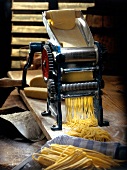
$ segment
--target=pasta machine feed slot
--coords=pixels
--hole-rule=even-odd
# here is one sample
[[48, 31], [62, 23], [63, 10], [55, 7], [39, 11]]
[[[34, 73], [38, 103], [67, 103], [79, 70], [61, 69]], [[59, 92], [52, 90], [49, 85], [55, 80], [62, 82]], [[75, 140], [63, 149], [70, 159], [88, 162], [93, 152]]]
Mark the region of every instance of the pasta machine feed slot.
[[52, 130], [62, 130], [62, 116], [61, 103], [68, 98], [78, 98], [92, 96], [93, 99], [94, 113], [98, 121], [98, 125], [101, 126], [109, 125], [108, 121], [103, 121], [102, 93], [102, 88], [104, 87], [104, 83], [102, 78], [103, 64], [103, 56], [106, 51], [104, 47], [98, 42], [94, 41], [93, 37], [81, 11], [69, 10], [50, 10], [42, 13], [43, 18], [43, 22], [49, 36], [49, 40], [45, 42], [32, 42], [29, 46], [30, 50], [29, 54], [29, 58], [23, 70], [23, 87], [27, 86], [26, 85], [26, 78], [27, 70], [30, 66], [32, 62], [34, 53], [37, 52], [42, 52], [42, 69], [43, 77], [47, 85], [48, 94], [47, 101], [47, 110], [41, 114], [44, 116], [54, 115], [56, 119], [57, 124], [51, 127]]

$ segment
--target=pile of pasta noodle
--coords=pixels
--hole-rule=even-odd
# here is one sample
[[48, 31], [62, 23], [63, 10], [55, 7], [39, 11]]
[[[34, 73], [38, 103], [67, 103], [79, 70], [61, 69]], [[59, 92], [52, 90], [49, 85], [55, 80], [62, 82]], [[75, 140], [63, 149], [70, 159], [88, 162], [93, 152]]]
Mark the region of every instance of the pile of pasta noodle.
[[34, 153], [32, 156], [33, 160], [34, 160], [41, 164], [45, 169], [46, 170], [74, 170], [81, 169], [79, 170], [85, 169], [90, 170], [101, 169], [110, 169], [111, 167], [115, 167], [120, 166], [120, 162], [126, 162], [122, 160], [118, 160], [111, 158], [113, 157], [108, 156], [96, 151], [83, 148], [79, 148], [71, 145], [69, 145], [51, 144], [49, 148], [45, 147], [42, 149], [40, 153]]
[[109, 133], [105, 130], [99, 127], [98, 125], [98, 121], [94, 113], [93, 97], [92, 96], [88, 96], [86, 97], [68, 98], [65, 99], [66, 115], [66, 123], [62, 125], [65, 126], [67, 126], [71, 128], [72, 129], [67, 132], [68, 135], [73, 136], [80, 137], [88, 139], [93, 140], [104, 142], [111, 141], [111, 137]]

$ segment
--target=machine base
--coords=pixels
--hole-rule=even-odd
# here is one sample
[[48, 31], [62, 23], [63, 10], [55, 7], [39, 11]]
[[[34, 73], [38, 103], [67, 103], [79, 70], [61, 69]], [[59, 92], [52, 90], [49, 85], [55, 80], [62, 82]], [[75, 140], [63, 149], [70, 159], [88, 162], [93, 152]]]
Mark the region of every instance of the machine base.
[[51, 112], [49, 111], [45, 111], [40, 114], [43, 116], [51, 116]]
[[103, 126], [109, 126], [109, 122], [107, 121], [102, 121], [104, 122], [98, 125], [102, 127]]
[[62, 125], [61, 127], [57, 125], [53, 125], [51, 128], [51, 130], [55, 131], [58, 130], [62, 130]]

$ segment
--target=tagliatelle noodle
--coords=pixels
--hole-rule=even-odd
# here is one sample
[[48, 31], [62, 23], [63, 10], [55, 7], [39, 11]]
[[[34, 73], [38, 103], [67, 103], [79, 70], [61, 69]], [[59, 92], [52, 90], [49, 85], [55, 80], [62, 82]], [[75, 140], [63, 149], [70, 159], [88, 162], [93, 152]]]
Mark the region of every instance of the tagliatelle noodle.
[[105, 130], [101, 129], [103, 128], [98, 127], [98, 121], [94, 113], [93, 97], [91, 96], [86, 96], [86, 97], [68, 98], [65, 99], [66, 115], [66, 123], [62, 125], [65, 126], [67, 126], [71, 128], [72, 129], [67, 132], [68, 135], [78, 137], [85, 138], [91, 140], [101, 141], [102, 142], [111, 141], [111, 137], [109, 133]]

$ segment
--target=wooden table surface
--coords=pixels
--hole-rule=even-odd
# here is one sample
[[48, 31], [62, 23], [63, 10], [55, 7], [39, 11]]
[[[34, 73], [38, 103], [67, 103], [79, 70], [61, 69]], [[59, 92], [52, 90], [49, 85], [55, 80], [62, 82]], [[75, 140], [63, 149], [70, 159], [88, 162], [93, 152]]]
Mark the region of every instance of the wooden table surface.
[[[122, 77], [114, 76], [108, 76], [104, 75], [103, 77], [105, 84], [105, 86], [103, 90], [102, 101], [103, 108], [104, 120], [108, 120], [110, 125], [111, 126], [101, 127], [107, 130], [112, 136], [114, 140], [119, 142], [123, 144], [126, 144], [126, 137], [127, 123], [126, 104], [126, 97], [124, 89], [124, 80]], [[48, 140], [49, 140], [57, 136], [57, 135], [66, 133], [67, 129], [63, 128], [62, 132], [61, 130], [57, 131], [53, 131], [49, 128], [56, 122], [54, 118], [52, 117], [43, 117], [41, 116], [41, 112], [45, 111], [47, 106], [46, 100], [42, 100], [34, 99], [26, 97], [23, 90], [22, 91], [21, 89], [20, 94], [26, 105], [29, 109], [45, 135]], [[36, 75], [42, 74], [40, 70], [28, 70], [27, 75], [27, 82], [29, 85], [29, 81]], [[8, 73], [8, 76], [12, 78], [13, 79], [21, 79], [22, 77], [22, 71], [13, 71]]]

